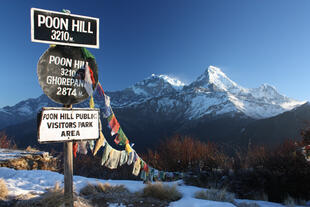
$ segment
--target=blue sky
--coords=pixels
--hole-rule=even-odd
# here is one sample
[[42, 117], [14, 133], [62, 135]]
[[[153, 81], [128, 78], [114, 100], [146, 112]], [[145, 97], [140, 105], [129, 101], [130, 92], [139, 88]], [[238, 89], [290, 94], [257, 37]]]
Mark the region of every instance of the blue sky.
[[298, 100], [310, 100], [310, 1], [306, 0], [176, 0], [109, 0], [65, 1], [61, 0], [45, 1], [22, 1], [12, 0], [1, 2], [0, 24], [2, 28], [0, 42], [2, 49], [0, 53], [2, 70], [0, 106], [13, 105], [24, 99], [37, 97], [43, 93], [39, 85], [36, 73], [37, 61], [44, 51], [48, 48], [48, 44], [33, 43], [30, 39], [30, 11], [32, 7], [56, 11], [68, 9], [74, 14], [96, 17], [100, 19], [100, 49], [88, 49], [95, 55], [99, 70], [99, 79], [105, 90], [113, 91], [125, 88], [149, 76], [153, 73], [171, 75], [187, 83], [194, 81], [210, 64], [221, 68], [230, 78], [242, 86], [249, 88], [257, 87], [261, 84], [266, 83], [273, 85], [283, 94]]

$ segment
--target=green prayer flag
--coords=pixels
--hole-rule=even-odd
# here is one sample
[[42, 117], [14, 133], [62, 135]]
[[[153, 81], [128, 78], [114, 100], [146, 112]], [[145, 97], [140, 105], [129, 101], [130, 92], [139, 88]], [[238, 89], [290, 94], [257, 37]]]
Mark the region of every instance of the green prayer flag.
[[122, 146], [126, 144], [126, 142], [128, 139], [124, 133], [121, 127], [120, 126], [118, 133], [117, 138], [119, 142], [119, 146], [120, 145]]
[[90, 52], [85, 48], [81, 48], [84, 56], [86, 58], [96, 59], [95, 58], [91, 53], [92, 52]]

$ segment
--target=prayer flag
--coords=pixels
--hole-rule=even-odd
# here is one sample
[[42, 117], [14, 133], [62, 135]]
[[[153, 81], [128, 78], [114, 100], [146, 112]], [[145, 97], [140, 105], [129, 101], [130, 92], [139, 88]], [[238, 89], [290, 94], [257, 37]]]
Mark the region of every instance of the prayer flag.
[[119, 130], [120, 126], [114, 114], [112, 114], [109, 118], [108, 116], [109, 125], [111, 129], [111, 134], [112, 136], [116, 134]]

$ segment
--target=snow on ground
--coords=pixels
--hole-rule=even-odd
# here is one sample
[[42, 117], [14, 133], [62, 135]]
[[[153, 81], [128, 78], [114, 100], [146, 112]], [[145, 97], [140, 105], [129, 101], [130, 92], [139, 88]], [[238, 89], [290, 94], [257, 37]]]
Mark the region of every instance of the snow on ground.
[[232, 203], [222, 202], [210, 201], [199, 199], [194, 198], [194, 196], [195, 192], [203, 190], [202, 188], [191, 186], [181, 185], [183, 186], [178, 186], [178, 190], [180, 191], [183, 196], [180, 200], [173, 202], [170, 203], [170, 207], [235, 207], [235, 205], [231, 204]]
[[[63, 175], [55, 172], [40, 170], [34, 170], [30, 171], [26, 170], [16, 170], [8, 168], [2, 167], [0, 169], [0, 177], [6, 181], [8, 188], [10, 196], [15, 196], [29, 193], [36, 194], [41, 194], [46, 191], [46, 189], [54, 186], [57, 181], [63, 186]], [[222, 202], [210, 201], [199, 199], [194, 198], [195, 192], [202, 190], [202, 188], [191, 186], [187, 186], [182, 183], [182, 181], [177, 181], [175, 182], [165, 182], [165, 184], [174, 185], [178, 185], [178, 189], [182, 194], [183, 196], [180, 200], [170, 203], [170, 207], [235, 207], [235, 205], [226, 202]], [[86, 185], [89, 183], [95, 184], [99, 182], [104, 183], [108, 183], [111, 185], [124, 185], [129, 191], [134, 192], [140, 191], [144, 188], [145, 184], [141, 181], [117, 180], [104, 180], [92, 178], [88, 178], [79, 176], [74, 176], [73, 180], [74, 182], [74, 190], [78, 192]], [[236, 199], [236, 203], [257, 203], [261, 207], [284, 207], [281, 204], [263, 201], [256, 201]], [[110, 203], [109, 206], [112, 207], [125, 207], [125, 205], [121, 204]]]

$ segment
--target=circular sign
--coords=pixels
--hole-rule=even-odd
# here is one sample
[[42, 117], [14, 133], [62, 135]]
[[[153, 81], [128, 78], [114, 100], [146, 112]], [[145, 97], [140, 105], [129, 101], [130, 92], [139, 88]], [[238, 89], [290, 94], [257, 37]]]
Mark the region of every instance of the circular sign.
[[38, 80], [43, 91], [50, 99], [57, 103], [68, 105], [79, 103], [88, 98], [93, 92], [98, 82], [98, 68], [95, 59], [84, 53], [84, 49], [78, 47], [57, 46], [51, 47], [40, 57], [37, 67]]

